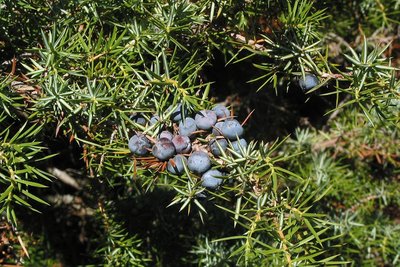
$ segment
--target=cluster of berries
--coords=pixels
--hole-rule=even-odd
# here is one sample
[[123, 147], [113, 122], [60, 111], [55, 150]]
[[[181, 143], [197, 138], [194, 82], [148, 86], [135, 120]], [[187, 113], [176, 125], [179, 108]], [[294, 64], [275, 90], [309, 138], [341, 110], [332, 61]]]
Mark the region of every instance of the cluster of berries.
[[[180, 175], [185, 172], [185, 165], [190, 172], [201, 176], [202, 186], [211, 189], [216, 189], [222, 182], [223, 172], [212, 168], [212, 160], [216, 161], [220, 156], [226, 153], [228, 147], [240, 155], [247, 146], [246, 139], [240, 138], [243, 134], [243, 127], [237, 120], [230, 116], [229, 110], [224, 105], [217, 105], [211, 110], [202, 110], [196, 113], [194, 117], [183, 117], [182, 112], [182, 106], [179, 105], [172, 113], [170, 119], [174, 122], [172, 130], [165, 130], [160, 132], [157, 139], [152, 138], [140, 133], [133, 135], [130, 139], [128, 145], [131, 152], [138, 156], [143, 157], [150, 153], [154, 156], [155, 161], [166, 164], [166, 168], [171, 174]], [[132, 118], [135, 122], [143, 125], [146, 124], [146, 119], [140, 115], [136, 115]], [[159, 119], [156, 115], [149, 120], [150, 125], [156, 123]], [[148, 158], [141, 158], [144, 160], [150, 159]]]

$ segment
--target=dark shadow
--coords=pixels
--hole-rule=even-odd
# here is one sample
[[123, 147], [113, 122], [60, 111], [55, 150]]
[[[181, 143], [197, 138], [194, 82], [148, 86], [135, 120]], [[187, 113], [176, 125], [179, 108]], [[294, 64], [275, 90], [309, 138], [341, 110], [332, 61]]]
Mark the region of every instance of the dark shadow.
[[209, 214], [204, 215], [204, 224], [202, 223], [195, 206], [189, 216], [186, 209], [179, 213], [180, 205], [168, 207], [176, 192], [162, 189], [155, 189], [154, 191], [131, 199], [126, 199], [116, 204], [120, 221], [124, 222], [128, 230], [131, 234], [137, 234], [144, 240], [149, 240], [146, 244], [146, 250], [153, 252], [152, 258], [157, 259], [162, 266], [188, 266], [187, 262], [181, 260], [190, 257], [188, 249], [196, 245], [196, 237], [201, 235], [209, 237], [211, 239], [232, 235], [243, 234], [243, 230], [238, 227], [235, 230], [231, 219], [225, 212], [221, 212], [215, 205], [216, 200], [203, 200], [202, 203]]
[[311, 126], [320, 129], [325, 125], [328, 118], [325, 113], [334, 108], [336, 100], [334, 96], [320, 96], [321, 92], [326, 92], [329, 88], [323, 87], [316, 93], [305, 94], [293, 79], [288, 90], [286, 90], [286, 85], [279, 86], [278, 95], [273, 88], [265, 87], [258, 91], [260, 83], [249, 83], [250, 80], [263, 75], [262, 71], [253, 66], [254, 60], [260, 61], [260, 58], [244, 60], [238, 64], [230, 64], [225, 67], [225, 60], [223, 56], [219, 51], [215, 51], [212, 63], [204, 73], [207, 81], [215, 81], [212, 92], [214, 97], [219, 101], [224, 101], [228, 98], [230, 102], [234, 105], [234, 115], [238, 117], [239, 121], [243, 121], [252, 110], [255, 110], [246, 124], [245, 129], [245, 136], [250, 139], [271, 141], [279, 137], [282, 138], [294, 132], [297, 127], [307, 127]]

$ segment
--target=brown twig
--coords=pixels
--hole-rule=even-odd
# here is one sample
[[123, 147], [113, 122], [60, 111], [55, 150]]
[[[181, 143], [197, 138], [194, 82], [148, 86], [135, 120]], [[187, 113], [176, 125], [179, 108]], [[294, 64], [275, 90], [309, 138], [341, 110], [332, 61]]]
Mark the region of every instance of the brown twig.
[[371, 195], [369, 196], [368, 196], [362, 199], [357, 203], [353, 205], [345, 211], [348, 211], [346, 212], [350, 211], [355, 212], [357, 208], [364, 204], [365, 203], [371, 200], [377, 199], [381, 197], [377, 195]]
[[233, 33], [232, 36], [235, 40], [241, 43], [251, 46], [253, 49], [261, 51], [265, 51], [267, 50], [264, 46], [259, 44], [262, 41], [258, 40], [256, 41], [252, 40], [248, 40], [245, 36], [238, 34]]
[[274, 225], [278, 234], [280, 241], [281, 239], [283, 249], [285, 252], [286, 260], [288, 264], [288, 266], [292, 266], [291, 254], [290, 253], [288, 248], [286, 244], [287, 241], [285, 236], [279, 225], [277, 218], [276, 217], [273, 219]]
[[254, 108], [248, 115], [242, 123], [241, 126], [245, 125], [245, 124], [254, 112], [255, 110]]
[[59, 169], [55, 167], [51, 167], [46, 170], [57, 178], [62, 182], [78, 190], [81, 190], [81, 186], [78, 184], [74, 178], [64, 171]]

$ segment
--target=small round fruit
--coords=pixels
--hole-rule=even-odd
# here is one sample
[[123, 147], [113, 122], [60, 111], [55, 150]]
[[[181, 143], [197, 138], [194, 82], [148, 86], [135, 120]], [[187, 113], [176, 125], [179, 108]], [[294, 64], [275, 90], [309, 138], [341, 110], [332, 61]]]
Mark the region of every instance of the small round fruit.
[[173, 137], [172, 141], [176, 149], [176, 153], [189, 153], [191, 150], [191, 145], [190, 138], [187, 136], [181, 135], [177, 135]]
[[195, 115], [195, 120], [197, 127], [198, 128], [202, 130], [210, 130], [215, 124], [217, 120], [217, 116], [214, 111], [208, 110], [202, 110]]
[[196, 198], [200, 200], [205, 200], [207, 197], [207, 195], [201, 192], [197, 194], [196, 193]]
[[299, 81], [299, 85], [301, 89], [305, 92], [311, 89], [319, 84], [319, 81], [317, 77], [313, 74], [308, 73], [306, 74], [305, 74], [304, 78], [302, 77], [300, 77]]
[[213, 128], [212, 133], [213, 135], [218, 136], [222, 135], [221, 126], [222, 128], [223, 122], [217, 122]]
[[155, 144], [152, 149], [152, 154], [157, 158], [162, 161], [168, 160], [170, 158], [175, 155], [175, 147], [172, 142], [172, 141], [166, 138], [160, 138]]
[[191, 154], [188, 160], [188, 169], [195, 173], [200, 174], [205, 172], [211, 168], [211, 162], [209, 157], [208, 154], [202, 151], [196, 151]]
[[220, 104], [220, 105], [215, 106], [212, 110], [214, 111], [217, 117], [217, 118], [221, 119], [219, 118], [225, 118], [230, 116], [230, 112], [227, 107], [224, 107], [226, 106]]
[[240, 154], [241, 154], [241, 149], [244, 150], [247, 148], [247, 142], [246, 140], [242, 138], [242, 139], [238, 140], [240, 141], [235, 141], [231, 142], [232, 146], [232, 149], [236, 152]]
[[215, 139], [211, 140], [209, 145], [211, 152], [214, 156], [220, 156], [222, 155], [222, 151], [225, 151], [228, 145], [228, 143], [226, 139]]
[[[178, 121], [182, 120], [182, 105], [180, 102], [171, 114], [170, 118], [175, 122], [180, 122]], [[173, 107], [174, 106], [169, 106], [167, 110], [168, 111], [170, 111]]]
[[187, 136], [191, 136], [193, 132], [195, 132], [197, 129], [197, 127], [194, 119], [189, 117], [188, 117], [181, 121], [180, 120], [179, 127], [179, 134], [182, 135]]
[[150, 125], [154, 125], [155, 124], [160, 120], [159, 116], [155, 114], [156, 115], [153, 115], [150, 119]]
[[174, 136], [171, 132], [167, 131], [162, 131], [159, 135], [158, 139], [159, 137], [159, 139], [164, 138], [166, 138], [172, 141], [172, 140]]
[[132, 113], [131, 120], [140, 125], [144, 126], [146, 124], [146, 120], [143, 116], [142, 114], [138, 113], [134, 113], [133, 115]]
[[129, 140], [128, 146], [131, 152], [139, 156], [143, 156], [147, 154], [151, 146], [150, 142], [146, 136], [141, 134], [137, 134], [139, 135], [133, 135]]
[[178, 174], [182, 174], [184, 171], [184, 165], [187, 165], [187, 158], [182, 155], [176, 155], [176, 156], [168, 161], [167, 169], [170, 173], [180, 175]]
[[203, 186], [209, 189], [215, 189], [221, 184], [223, 180], [220, 178], [218, 178], [222, 176], [222, 174], [220, 171], [216, 170], [210, 170], [208, 171], [202, 175], [201, 179], [202, 181], [202, 186]]
[[231, 140], [235, 140], [242, 135], [244, 130], [240, 123], [236, 120], [235, 119], [232, 119], [224, 121], [221, 127], [221, 131], [223, 136]]

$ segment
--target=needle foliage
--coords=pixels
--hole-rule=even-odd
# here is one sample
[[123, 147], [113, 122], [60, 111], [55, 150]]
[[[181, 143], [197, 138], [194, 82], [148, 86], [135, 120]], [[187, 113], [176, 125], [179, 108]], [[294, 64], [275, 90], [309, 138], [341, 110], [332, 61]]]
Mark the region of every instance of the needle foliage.
[[[33, 266], [60, 264], [67, 266], [239, 266], [398, 266], [400, 262], [400, 138], [400, 82], [399, 78], [400, 54], [399, 24], [400, 2], [396, 0], [358, 1], [264, 0], [175, 0], [51, 0], [2, 0], [0, 6], [0, 219], [9, 226], [0, 240], [0, 263]], [[212, 108], [216, 102], [224, 102], [243, 125], [248, 145], [235, 150], [228, 148], [213, 164], [214, 169], [223, 170], [222, 185], [214, 190], [203, 187], [200, 177], [187, 170], [178, 177], [161, 167], [152, 168], [130, 152], [128, 142], [130, 137], [139, 133], [155, 139], [164, 127], [175, 127], [170, 115], [178, 108], [185, 118], [190, 113]], [[307, 74], [315, 75], [320, 84], [305, 92], [300, 89], [299, 82]], [[18, 238], [12, 250], [6, 243], [7, 231]], [[144, 117], [145, 125], [134, 119], [137, 113]], [[200, 138], [196, 142], [203, 145], [207, 140]], [[154, 123], [149, 123], [154, 115], [159, 119]]]

